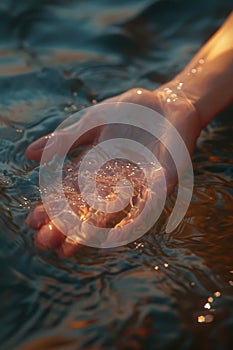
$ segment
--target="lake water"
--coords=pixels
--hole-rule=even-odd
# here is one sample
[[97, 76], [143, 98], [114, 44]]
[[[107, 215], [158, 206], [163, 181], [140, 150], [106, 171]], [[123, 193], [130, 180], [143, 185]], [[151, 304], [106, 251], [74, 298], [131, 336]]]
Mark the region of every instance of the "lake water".
[[[0, 189], [1, 193], [0, 212], [0, 348], [6, 350], [10, 349], [40, 350], [103, 349], [146, 350], [155, 349], [230, 350], [233, 340], [233, 232], [232, 228], [233, 170], [233, 128], [231, 107], [220, 114], [202, 134], [194, 154], [195, 187], [192, 202], [185, 218], [174, 232], [166, 234], [162, 222], [137, 242], [111, 250], [103, 250], [85, 247], [73, 258], [62, 261], [51, 253], [41, 253], [34, 247], [33, 233], [24, 222], [28, 213], [40, 200], [38, 185], [38, 164], [28, 161], [23, 153], [30, 142], [51, 131], [63, 120], [75, 111], [136, 86], [153, 89], [172, 77], [184, 66], [198, 49], [221, 24], [231, 10], [232, 1], [222, 0], [195, 1], [97, 0], [56, 0], [26, 1], [0, 0]], [[164, 214], [174, 203], [175, 197], [171, 196]]]

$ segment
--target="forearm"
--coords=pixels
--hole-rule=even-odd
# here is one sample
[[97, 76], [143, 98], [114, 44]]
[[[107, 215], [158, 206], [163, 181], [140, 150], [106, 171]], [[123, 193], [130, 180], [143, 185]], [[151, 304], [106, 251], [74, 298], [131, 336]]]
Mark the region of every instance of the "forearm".
[[233, 12], [230, 15], [222, 26], [209, 41], [205, 44], [184, 69], [184, 70], [173, 79], [173, 83], [177, 90], [184, 93], [188, 99], [192, 102], [200, 116], [201, 127], [203, 127], [209, 123], [217, 113], [233, 101]]

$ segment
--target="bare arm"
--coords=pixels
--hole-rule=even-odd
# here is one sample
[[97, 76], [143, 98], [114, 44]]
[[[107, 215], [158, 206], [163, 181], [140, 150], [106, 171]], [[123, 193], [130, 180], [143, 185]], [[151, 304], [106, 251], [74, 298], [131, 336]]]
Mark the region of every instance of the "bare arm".
[[201, 127], [206, 126], [218, 112], [228, 105], [233, 101], [233, 11], [224, 23], [219, 29], [198, 52], [184, 69], [184, 70], [173, 79], [173, 82], [176, 86], [176, 88], [182, 90], [187, 97], [191, 100], [198, 112], [201, 120]]

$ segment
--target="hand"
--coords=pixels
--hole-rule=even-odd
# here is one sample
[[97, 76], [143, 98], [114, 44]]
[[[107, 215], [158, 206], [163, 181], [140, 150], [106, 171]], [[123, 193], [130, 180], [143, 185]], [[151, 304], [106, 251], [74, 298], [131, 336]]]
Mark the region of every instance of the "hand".
[[[201, 127], [197, 113], [190, 101], [185, 98], [181, 93], [178, 86], [173, 82], [171, 82], [154, 91], [149, 91], [144, 89], [138, 88], [133, 89], [113, 98], [109, 99], [103, 102], [129, 102], [148, 107], [160, 113], [168, 119], [181, 135], [188, 150], [191, 154], [195, 145], [196, 140], [199, 135]], [[117, 125], [114, 129], [107, 126], [103, 127], [98, 127], [83, 135], [73, 146], [73, 148], [83, 145], [87, 145], [91, 146], [105, 140], [117, 137], [131, 137], [135, 140], [156, 152], [166, 177], [168, 192], [171, 192], [177, 181], [177, 175], [175, 167], [170, 155], [162, 144], [153, 138], [146, 132], [132, 126], [124, 127]], [[142, 173], [137, 174], [138, 181], [131, 179], [134, 186], [134, 192], [131, 204], [125, 210], [112, 214], [102, 215], [87, 205], [83, 205], [81, 196], [77, 187], [75, 193], [69, 193], [70, 184], [74, 175], [78, 172], [77, 159], [70, 163], [69, 167], [73, 168], [72, 175], [68, 172], [63, 181], [64, 187], [64, 191], [69, 201], [75, 204], [73, 208], [78, 215], [82, 214], [97, 226], [102, 227], [106, 226], [125, 225], [129, 219], [128, 215], [130, 208], [134, 207], [140, 210], [143, 206], [146, 199], [146, 193], [145, 188], [142, 184], [144, 180]], [[35, 237], [36, 244], [42, 249], [54, 249], [60, 257], [65, 257], [73, 255], [77, 250], [79, 246], [59, 231], [50, 219], [42, 205], [38, 205], [28, 216], [26, 221], [29, 226], [37, 230]], [[49, 136], [45, 136], [31, 144], [26, 151], [26, 156], [30, 159], [39, 161], [41, 157]], [[99, 186], [105, 189], [105, 195], [114, 194], [112, 179], [107, 166], [102, 170], [104, 174], [104, 181], [99, 179]], [[128, 168], [124, 167], [124, 164], [118, 162], [116, 172], [116, 182], [121, 179], [122, 174], [127, 177], [132, 170], [133, 164], [128, 163]], [[61, 144], [65, 144], [69, 139], [69, 128], [59, 131], [58, 136]], [[79, 123], [89, 124], [92, 116], [85, 115]], [[79, 162], [85, 154], [79, 156]], [[172, 143], [167, 134], [167, 141]], [[151, 176], [153, 176], [153, 169], [151, 169]], [[112, 172], [114, 168], [110, 167]]]

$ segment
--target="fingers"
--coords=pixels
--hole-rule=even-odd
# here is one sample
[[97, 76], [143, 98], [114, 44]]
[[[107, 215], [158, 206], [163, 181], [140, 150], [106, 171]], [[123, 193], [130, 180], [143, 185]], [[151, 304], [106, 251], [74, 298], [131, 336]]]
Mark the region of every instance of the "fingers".
[[40, 161], [44, 148], [45, 147], [48, 140], [49, 135], [45, 137], [43, 137], [37, 140], [27, 147], [27, 148], [25, 152], [26, 157], [31, 160]]
[[64, 259], [70, 257], [71, 257], [80, 249], [80, 245], [79, 245], [67, 237], [63, 242], [56, 250], [56, 252], [58, 256], [60, 259]]
[[54, 226], [52, 222], [49, 222], [49, 223], [42, 226], [37, 232], [35, 236], [35, 243], [38, 248], [43, 250], [48, 249], [55, 249], [59, 247], [64, 241], [66, 237], [63, 233], [62, 233]]
[[48, 223], [49, 223], [49, 218], [45, 210], [43, 205], [38, 205], [34, 210], [30, 212], [25, 221], [28, 226], [34, 229], [38, 229], [42, 226]]
[[[51, 157], [55, 154], [66, 154], [67, 149], [66, 148], [67, 144], [72, 144], [72, 148], [78, 147], [84, 145], [88, 145], [93, 144], [100, 134], [102, 127], [95, 127], [95, 122], [97, 119], [100, 123], [100, 120], [105, 121], [104, 113], [101, 114], [101, 107], [97, 111], [87, 112], [84, 109], [84, 114], [80, 120], [74, 117], [73, 124], [58, 130], [51, 134], [40, 138], [27, 147], [25, 154], [27, 158], [31, 160], [40, 161], [44, 150], [47, 144], [46, 152]], [[105, 103], [97, 105], [99, 106], [103, 105], [103, 112], [106, 112], [106, 102], [126, 102], [137, 103], [154, 108], [154, 98], [153, 93], [142, 89], [132, 89], [118, 96], [104, 101]], [[109, 132], [109, 128], [103, 128], [106, 130], [102, 136], [102, 139], [107, 139], [112, 135], [112, 131]], [[109, 104], [109, 110], [111, 113], [112, 104]], [[119, 133], [122, 136], [122, 127]], [[137, 94], [139, 90], [142, 96]], [[113, 135], [118, 131], [115, 129]], [[151, 101], [153, 101], [153, 106], [151, 106]], [[77, 140], [78, 135], [80, 132], [80, 136]], [[88, 131], [84, 131], [88, 129]]]
[[35, 245], [38, 249], [42, 251], [50, 249], [55, 251], [60, 259], [64, 259], [72, 256], [78, 251], [79, 247], [80, 246], [67, 237], [62, 233], [50, 222], [49, 224], [44, 225], [39, 229], [35, 235]]
[[[100, 134], [102, 127], [95, 127], [95, 123], [96, 117], [98, 120], [103, 119], [104, 122], [104, 112], [102, 116], [99, 110], [98, 111], [99, 115], [93, 115], [97, 112], [84, 112], [84, 114], [80, 120], [74, 119], [73, 124], [63, 129], [58, 130], [53, 133], [40, 138], [27, 147], [25, 154], [27, 158], [31, 160], [40, 161], [44, 150], [47, 144], [46, 152], [51, 152], [51, 157], [58, 152], [62, 155], [68, 143], [69, 145], [72, 137], [73, 140], [71, 149], [80, 146], [93, 144], [95, 140]], [[153, 93], [142, 89], [132, 89], [120, 95], [110, 99], [103, 101], [106, 102], [124, 102], [139, 103], [143, 105], [152, 107], [150, 101], [154, 101]], [[109, 138], [109, 128], [105, 128], [105, 132], [102, 136], [102, 139]], [[76, 138], [79, 132], [86, 129], [85, 125], [88, 125], [88, 129], [91, 129], [86, 132], [81, 132], [78, 141]], [[143, 92], [143, 96], [138, 95], [138, 91]], [[105, 110], [106, 103], [103, 103], [103, 111]], [[110, 111], [111, 111], [112, 106], [110, 103], [109, 107]], [[93, 125], [93, 128], [90, 127]]]
[[73, 149], [78, 147], [92, 144], [98, 136], [100, 132], [100, 128], [94, 128], [90, 130], [82, 135], [77, 139], [75, 133], [75, 128], [68, 127], [64, 129], [59, 130], [54, 133], [45, 136], [38, 139], [28, 146], [25, 152], [26, 157], [31, 160], [40, 161], [45, 148], [46, 146], [46, 151], [47, 157], [51, 159], [55, 154], [64, 155], [68, 152], [67, 147], [70, 143], [71, 138], [75, 139], [70, 148]]
[[35, 235], [35, 246], [42, 251], [50, 249], [54, 250], [61, 259], [66, 259], [64, 258], [71, 257], [77, 251], [79, 246], [57, 229], [55, 225], [51, 222], [47, 214], [43, 205], [39, 205], [31, 212], [30, 212], [26, 220], [26, 224], [37, 231]]

